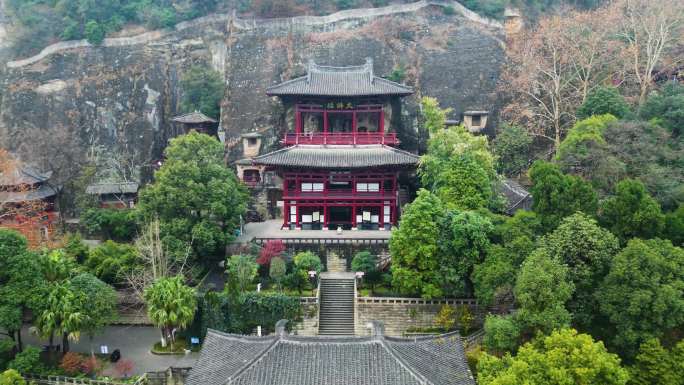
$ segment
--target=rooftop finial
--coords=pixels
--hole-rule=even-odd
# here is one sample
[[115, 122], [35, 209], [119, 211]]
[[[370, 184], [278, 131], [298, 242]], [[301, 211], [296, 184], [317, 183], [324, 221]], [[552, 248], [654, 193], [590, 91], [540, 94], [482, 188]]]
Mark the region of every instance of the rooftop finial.
[[367, 328], [371, 329], [371, 335], [375, 337], [382, 337], [384, 334], [384, 325], [382, 321], [373, 320], [373, 321], [368, 322], [367, 327]]
[[373, 83], [374, 79], [373, 59], [370, 57], [366, 57], [365, 61], [365, 65], [369, 74], [371, 83]]
[[281, 319], [276, 323], [275, 328], [275, 332], [277, 336], [281, 337], [287, 335], [286, 326], [289, 320], [285, 319]]

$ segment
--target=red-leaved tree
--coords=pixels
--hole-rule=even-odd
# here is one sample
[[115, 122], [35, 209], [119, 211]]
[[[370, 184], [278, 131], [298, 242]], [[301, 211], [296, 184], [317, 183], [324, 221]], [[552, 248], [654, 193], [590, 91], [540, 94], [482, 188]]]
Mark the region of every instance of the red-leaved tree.
[[285, 246], [282, 240], [270, 240], [265, 243], [260, 252], [259, 257], [256, 262], [261, 265], [266, 266], [270, 265], [271, 259], [277, 256], [281, 256], [285, 250]]

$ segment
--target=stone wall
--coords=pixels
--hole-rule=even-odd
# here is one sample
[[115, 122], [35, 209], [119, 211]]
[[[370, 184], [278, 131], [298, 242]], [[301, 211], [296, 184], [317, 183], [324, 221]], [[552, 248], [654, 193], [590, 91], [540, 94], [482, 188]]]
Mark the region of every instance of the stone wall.
[[386, 335], [401, 336], [411, 327], [423, 328], [434, 326], [434, 319], [443, 305], [447, 304], [456, 308], [467, 305], [477, 319], [481, 319], [481, 315], [475, 301], [467, 299], [431, 300], [426, 300], [414, 298], [392, 298], [370, 297], [358, 297], [356, 304], [357, 319], [356, 330], [357, 335], [369, 335], [371, 330], [366, 327], [368, 323], [374, 320], [384, 322]]

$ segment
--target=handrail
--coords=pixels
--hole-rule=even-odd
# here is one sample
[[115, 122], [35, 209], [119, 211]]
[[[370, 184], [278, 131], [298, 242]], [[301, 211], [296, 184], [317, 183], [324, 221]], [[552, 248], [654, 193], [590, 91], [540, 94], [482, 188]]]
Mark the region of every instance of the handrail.
[[442, 304], [453, 305], [466, 305], [477, 306], [477, 299], [463, 298], [462, 299], [456, 298], [431, 299], [393, 297], [358, 297], [357, 300], [360, 303], [387, 304], [409, 304], [432, 305], [438, 305]]

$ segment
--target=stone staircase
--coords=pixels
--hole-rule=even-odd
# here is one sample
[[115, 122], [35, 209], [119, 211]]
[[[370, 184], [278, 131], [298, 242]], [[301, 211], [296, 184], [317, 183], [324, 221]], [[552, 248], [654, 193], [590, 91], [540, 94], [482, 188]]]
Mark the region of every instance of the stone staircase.
[[340, 257], [336, 251], [330, 250], [327, 254], [327, 260], [326, 267], [327, 272], [334, 273], [342, 273], [347, 271], [346, 259]]
[[355, 318], [354, 314], [355, 310], [355, 279], [353, 273], [328, 273], [321, 274], [319, 297], [319, 324], [318, 335], [355, 335]]

